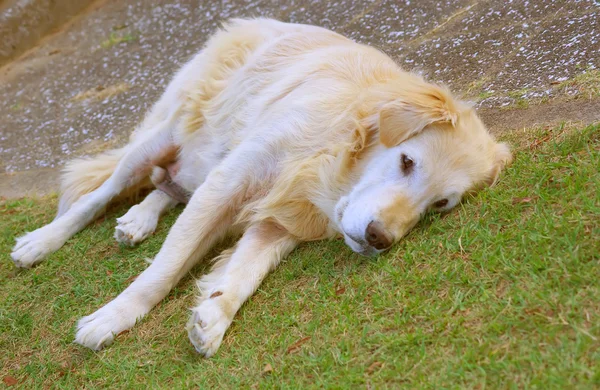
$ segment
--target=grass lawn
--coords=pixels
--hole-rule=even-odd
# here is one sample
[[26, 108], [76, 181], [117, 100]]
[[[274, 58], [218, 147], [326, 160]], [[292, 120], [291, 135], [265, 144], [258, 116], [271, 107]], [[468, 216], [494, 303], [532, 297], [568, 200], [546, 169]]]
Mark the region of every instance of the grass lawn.
[[127, 208], [113, 209], [33, 270], [17, 271], [8, 257], [16, 236], [53, 220], [57, 198], [0, 200], [0, 377], [5, 384], [29, 388], [182, 388], [186, 387], [215, 388], [254, 387], [265, 388], [441, 388], [598, 388], [600, 379], [600, 124], [582, 129], [569, 126], [523, 130], [502, 136], [515, 147], [516, 159], [495, 187], [470, 197], [447, 215], [429, 215], [412, 233], [388, 253], [375, 259], [356, 256], [340, 240], [301, 245], [264, 283], [237, 316], [215, 358], [205, 360], [196, 355], [184, 329], [196, 292], [193, 279], [207, 271], [207, 265], [200, 265], [134, 329], [118, 337], [112, 346], [98, 353], [73, 344], [75, 322], [115, 297], [147, 266], [145, 259], [155, 255], [181, 208], [163, 218], [155, 235], [135, 249], [118, 246], [112, 238], [115, 221]]

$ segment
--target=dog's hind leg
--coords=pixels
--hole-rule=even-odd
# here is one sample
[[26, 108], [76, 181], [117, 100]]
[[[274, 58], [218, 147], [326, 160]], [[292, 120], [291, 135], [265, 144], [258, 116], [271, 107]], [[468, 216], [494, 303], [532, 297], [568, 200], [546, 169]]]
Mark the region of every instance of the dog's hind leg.
[[134, 206], [124, 215], [117, 219], [117, 224], [114, 236], [117, 241], [128, 246], [133, 246], [139, 243], [145, 239], [155, 231], [160, 216], [177, 205], [178, 201], [167, 194], [160, 190], [154, 190], [139, 204]]
[[280, 261], [292, 251], [299, 241], [281, 228], [273, 223], [264, 222], [250, 227], [241, 238], [233, 252], [228, 251], [218, 259], [212, 271], [197, 282], [202, 294], [198, 304], [193, 310], [187, 328], [190, 340], [198, 352], [206, 357], [211, 357], [218, 349], [225, 333], [242, 304], [254, 293], [268, 273], [278, 265]]
[[[179, 217], [169, 233], [160, 251], [147, 269], [143, 272], [116, 298], [89, 316], [83, 318], [79, 321], [76, 342], [87, 347], [97, 350], [111, 343], [115, 335], [134, 326], [137, 320], [143, 317], [159, 302], [163, 299], [176, 284], [207, 251], [231, 228], [234, 217], [239, 210], [245, 198], [255, 191], [264, 179], [251, 171], [252, 167], [245, 163], [248, 159], [261, 160], [258, 156], [242, 156], [233, 151], [221, 164], [212, 171], [192, 196], [187, 206]], [[254, 145], [253, 150], [260, 148]]]
[[166, 127], [140, 143], [128, 146], [124, 155], [118, 163], [112, 175], [97, 189], [81, 197], [63, 214], [47, 225], [23, 236], [18, 239], [11, 255], [15, 264], [19, 267], [28, 268], [43, 260], [46, 256], [57, 250], [71, 237], [82, 229], [102, 212], [111, 199], [149, 175], [153, 166], [167, 155], [171, 154], [174, 147], [170, 128]]

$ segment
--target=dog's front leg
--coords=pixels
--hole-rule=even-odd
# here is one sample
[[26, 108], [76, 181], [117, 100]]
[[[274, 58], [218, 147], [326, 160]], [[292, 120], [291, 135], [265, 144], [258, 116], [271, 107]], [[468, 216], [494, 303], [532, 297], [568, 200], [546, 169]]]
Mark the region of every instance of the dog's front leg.
[[216, 169], [196, 191], [169, 233], [161, 249], [150, 266], [124, 291], [115, 299], [91, 315], [83, 318], [79, 321], [76, 342], [93, 349], [98, 350], [111, 343], [115, 335], [130, 328], [153, 307], [168, 294], [172, 288], [208, 250], [217, 240], [221, 239], [231, 225], [233, 217], [248, 189], [246, 174], [233, 160], [233, 164], [224, 164]]
[[187, 326], [189, 337], [198, 352], [206, 357], [212, 356], [220, 346], [225, 332], [231, 323], [235, 314], [246, 300], [253, 294], [269, 271], [272, 270], [299, 242], [276, 224], [265, 222], [250, 227], [239, 241], [234, 251], [226, 251], [216, 263], [211, 273], [199, 280], [198, 285], [201, 291], [199, 303], [192, 311], [192, 315]]

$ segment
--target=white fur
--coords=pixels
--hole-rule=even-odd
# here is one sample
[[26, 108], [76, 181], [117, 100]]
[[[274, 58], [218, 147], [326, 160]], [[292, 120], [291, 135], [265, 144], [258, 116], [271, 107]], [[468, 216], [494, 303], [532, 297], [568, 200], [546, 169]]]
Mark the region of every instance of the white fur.
[[[136, 131], [125, 148], [102, 158], [71, 164], [58, 218], [48, 225], [18, 239], [12, 254], [16, 266], [28, 268], [41, 261], [94, 219], [112, 199], [146, 181], [153, 168], [175, 149], [181, 167], [174, 178], [178, 185], [194, 193], [150, 266], [111, 302], [78, 322], [76, 340], [79, 344], [97, 350], [111, 343], [115, 335], [131, 327], [151, 310], [216, 242], [234, 229], [244, 232], [234, 250], [228, 250], [218, 259], [211, 273], [199, 280], [200, 298], [187, 326], [189, 337], [196, 350], [208, 358], [216, 352], [236, 312], [258, 287], [262, 280], [299, 242], [343, 235], [352, 250], [368, 255], [382, 252], [367, 242], [366, 232], [371, 222], [376, 222], [394, 242], [401, 238], [437, 200], [448, 199], [443, 211], [456, 205], [466, 190], [495, 181], [502, 166], [510, 160], [508, 148], [495, 143], [472, 109], [453, 99], [449, 92], [402, 70], [382, 53], [321, 28], [261, 20], [234, 20], [210, 39], [205, 48], [177, 73], [165, 92]], [[135, 245], [154, 231], [160, 214], [177, 203], [157, 190], [119, 219], [114, 237], [127, 245]], [[406, 154], [415, 162], [410, 175], [400, 169], [401, 156]], [[95, 168], [103, 173], [97, 183], [81, 184], [93, 180]], [[108, 168], [114, 172], [104, 181]]]
[[[297, 244], [297, 240], [288, 236], [284, 232], [268, 231], [273, 228], [266, 225], [258, 225], [248, 229], [237, 245], [233, 253], [224, 255], [219, 261], [211, 274], [205, 276], [198, 283], [198, 287], [203, 293], [198, 304], [192, 311], [192, 316], [188, 323], [187, 328], [190, 340], [198, 352], [207, 357], [212, 356], [218, 348], [225, 332], [232, 321], [235, 314], [246, 300], [253, 294], [269, 271], [276, 267], [282, 258], [288, 254]], [[270, 236], [268, 242], [263, 241]], [[212, 298], [213, 294], [221, 294]]]
[[118, 224], [115, 230], [115, 239], [119, 242], [129, 246], [133, 246], [144, 240], [155, 231], [159, 218], [162, 214], [175, 206], [178, 203], [160, 190], [155, 190], [150, 194], [139, 204], [134, 206], [124, 215], [116, 220]]

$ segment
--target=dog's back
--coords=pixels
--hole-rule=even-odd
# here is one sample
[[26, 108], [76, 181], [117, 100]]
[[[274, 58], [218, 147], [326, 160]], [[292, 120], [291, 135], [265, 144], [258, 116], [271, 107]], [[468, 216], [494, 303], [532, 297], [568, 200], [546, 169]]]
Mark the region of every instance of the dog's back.
[[[240, 142], [238, 132], [254, 109], [248, 103], [260, 104], [252, 98], [258, 94], [258, 90], [267, 88], [283, 77], [276, 71], [283, 69], [298, 80], [302, 80], [303, 66], [296, 66], [295, 70], [290, 69], [302, 56], [321, 47], [337, 43], [354, 44], [350, 40], [323, 28], [306, 25], [283, 23], [275, 20], [260, 18], [251, 20], [235, 19], [230, 20], [208, 40], [203, 49], [177, 72], [163, 95], [130, 136], [130, 145], [139, 144], [154, 136], [158, 123], [173, 120], [173, 137], [177, 145], [183, 149], [182, 157], [191, 156], [183, 165], [189, 167], [195, 174], [186, 176], [183, 171], [180, 179], [188, 190], [194, 190], [223, 154], [222, 147], [229, 149]], [[96, 189], [108, 179], [127, 150], [126, 147], [105, 152], [91, 158], [82, 158], [71, 160], [64, 169], [61, 184], [61, 198], [57, 217], [61, 216], [81, 196]], [[144, 180], [126, 191], [125, 196], [151, 185], [150, 180]], [[281, 99], [276, 86], [272, 100]], [[263, 55], [266, 50], [271, 52], [269, 56]]]

